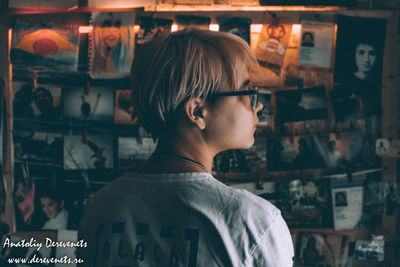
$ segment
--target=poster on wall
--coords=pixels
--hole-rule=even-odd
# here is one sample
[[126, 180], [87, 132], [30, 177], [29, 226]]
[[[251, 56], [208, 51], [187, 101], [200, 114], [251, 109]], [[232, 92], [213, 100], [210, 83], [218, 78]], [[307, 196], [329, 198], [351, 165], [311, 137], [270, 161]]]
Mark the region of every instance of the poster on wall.
[[274, 67], [274, 69], [280, 70], [283, 64], [286, 51], [291, 33], [292, 25], [290, 24], [268, 24], [264, 25], [259, 38], [254, 52], [258, 61], [264, 66], [270, 64]]
[[382, 71], [386, 25], [386, 19], [354, 17], [346, 16], [338, 16], [338, 22], [336, 48], [335, 55], [334, 82], [339, 85], [334, 88], [331, 96], [335, 113], [336, 119], [342, 121], [379, 114], [381, 107], [381, 93]]
[[135, 21], [135, 13], [125, 13], [121, 12], [115, 13], [109, 12], [111, 13], [93, 13], [91, 19], [91, 25], [93, 26], [93, 30], [90, 36], [90, 47], [89, 51], [90, 57], [90, 77], [95, 78], [120, 78], [129, 76], [131, 63], [133, 59], [134, 53], [135, 36], [133, 28]]
[[17, 22], [12, 31], [12, 41], [10, 54], [11, 62], [17, 65], [34, 69], [42, 70], [61, 71], [76, 71], [78, 63], [79, 35], [78, 26], [55, 26], [43, 24], [33, 24], [21, 22]]
[[92, 87], [88, 90], [81, 88], [63, 88], [63, 92], [62, 92], [64, 116], [65, 118], [69, 118], [77, 120], [87, 120], [108, 121], [112, 121], [114, 116], [114, 103], [113, 92], [112, 88], [98, 87]]
[[301, 21], [302, 28], [300, 38], [299, 52], [298, 63], [299, 67], [311, 67], [329, 69], [331, 68], [331, 63], [333, 49], [334, 33], [334, 24], [330, 23], [326, 23], [313, 21]]

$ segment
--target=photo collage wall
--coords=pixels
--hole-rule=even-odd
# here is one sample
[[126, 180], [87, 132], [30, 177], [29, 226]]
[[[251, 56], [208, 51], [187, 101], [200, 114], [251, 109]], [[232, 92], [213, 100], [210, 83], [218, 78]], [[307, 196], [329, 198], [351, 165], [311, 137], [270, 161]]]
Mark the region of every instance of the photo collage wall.
[[[286, 219], [295, 218], [290, 225], [311, 227], [327, 224], [323, 213], [329, 205], [332, 209], [332, 186], [323, 175], [356, 173], [380, 168], [380, 159], [375, 153], [375, 141], [380, 132], [382, 64], [386, 20], [369, 18], [338, 16], [335, 22], [301, 21], [301, 30], [293, 24], [265, 24], [257, 35], [250, 31], [251, 18], [222, 18], [218, 20], [219, 30], [236, 34], [248, 42], [256, 55], [259, 65], [252, 70], [253, 84], [259, 91], [258, 98], [265, 108], [258, 113], [259, 121], [253, 146], [246, 150], [233, 150], [220, 153], [214, 160], [213, 171], [216, 177], [246, 177], [250, 179], [256, 174], [260, 176], [291, 177], [291, 181], [276, 185], [275, 203], [282, 209]], [[156, 143], [140, 125], [131, 102], [129, 74], [135, 48], [162, 33], [171, 31], [173, 22], [169, 19], [136, 16], [132, 13], [93, 13], [88, 24], [94, 28], [88, 33], [80, 33], [78, 26], [17, 22], [12, 32], [11, 60], [13, 64], [14, 151], [16, 167], [29, 165], [31, 176], [44, 183], [52, 177], [74, 181], [83, 195], [88, 196], [98, 188], [125, 172], [140, 168], [155, 149]], [[179, 29], [190, 27], [208, 29], [211, 18], [194, 16], [180, 16], [175, 19]], [[311, 218], [300, 214], [304, 210], [314, 210], [312, 225], [306, 223]], [[303, 188], [290, 194], [294, 199], [284, 199], [284, 192], [291, 192], [292, 188]], [[338, 27], [336, 37], [333, 30], [336, 22]], [[349, 59], [353, 60], [353, 67], [349, 67]], [[22, 174], [16, 180], [24, 181]], [[70, 199], [70, 203], [76, 203], [77, 199]], [[141, 28], [133, 30], [138, 23]], [[357, 36], [349, 34], [357, 31]]]

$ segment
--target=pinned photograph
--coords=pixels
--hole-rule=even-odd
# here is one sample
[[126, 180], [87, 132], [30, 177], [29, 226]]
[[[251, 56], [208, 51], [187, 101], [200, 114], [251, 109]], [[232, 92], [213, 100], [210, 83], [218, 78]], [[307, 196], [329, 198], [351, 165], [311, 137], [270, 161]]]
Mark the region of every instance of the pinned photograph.
[[298, 227], [324, 227], [329, 224], [330, 214], [329, 215], [330, 202], [329, 179], [318, 179], [314, 180], [308, 179], [303, 180], [294, 180], [286, 182], [280, 182], [277, 186], [279, 195], [277, 205], [281, 210], [283, 216], [288, 224], [288, 225]]
[[263, 105], [263, 109], [257, 113], [259, 121], [258, 124], [258, 126], [267, 126], [271, 124], [270, 120], [271, 118], [271, 92], [269, 91], [259, 90], [258, 93], [258, 101], [262, 103]]
[[32, 131], [22, 131], [14, 130], [13, 140], [14, 142], [14, 154], [16, 162], [30, 162], [38, 164], [53, 166], [62, 166], [62, 161], [63, 139], [62, 134], [55, 133], [41, 132], [35, 132], [32, 128]]
[[149, 17], [142, 17], [144, 16], [138, 18], [139, 21], [140, 29], [136, 36], [136, 46], [138, 47], [144, 43], [151, 40], [159, 35], [158, 34], [171, 32], [171, 28], [173, 21], [168, 19], [157, 18]]
[[130, 72], [130, 68], [134, 55], [135, 36], [133, 28], [135, 20], [135, 13], [122, 13], [124, 12], [114, 13], [110, 12], [108, 13], [92, 13], [91, 23], [93, 30], [90, 36], [90, 77], [95, 78], [118, 78], [127, 77]]
[[155, 150], [156, 144], [152, 138], [146, 137], [118, 137], [118, 169], [137, 169], [143, 165], [151, 156]]
[[240, 37], [244, 40], [250, 45], [250, 27], [252, 20], [249, 18], [234, 17], [230, 17], [226, 18], [222, 17], [217, 19], [219, 26], [219, 31], [231, 33]]
[[375, 153], [374, 147], [375, 143], [372, 137], [362, 132], [348, 132], [340, 135], [338, 139], [335, 134], [323, 135], [316, 135], [313, 137], [316, 149], [316, 158], [319, 159], [318, 165], [325, 168], [335, 168], [339, 167], [350, 166], [353, 168], [366, 168], [378, 166], [379, 161]]
[[[338, 19], [337, 40], [336, 44], [334, 81], [343, 85], [333, 89], [332, 96], [336, 119], [340, 121], [379, 114], [381, 106], [381, 91], [382, 75], [383, 57], [386, 26], [386, 19], [339, 16]], [[342, 111], [344, 109], [346, 113]]]
[[78, 26], [72, 26], [66, 27], [38, 24], [32, 24], [19, 22], [13, 27], [12, 36], [12, 41], [10, 54], [11, 62], [16, 65], [24, 66], [29, 68], [41, 70], [76, 71], [78, 65], [79, 35]]
[[267, 167], [269, 171], [284, 171], [291, 170], [308, 169], [312, 169], [317, 167], [316, 163], [315, 154], [314, 142], [312, 136], [304, 136], [300, 137], [285, 137], [270, 139], [268, 143], [267, 154], [268, 159], [267, 162]]
[[64, 170], [77, 170], [100, 169], [110, 169], [114, 167], [113, 162], [113, 147], [112, 136], [96, 134], [90, 135], [85, 130], [82, 135], [64, 135]]
[[62, 93], [64, 113], [64, 117], [79, 120], [113, 121], [114, 115], [114, 103], [113, 92], [112, 88], [98, 87], [92, 87], [87, 90], [83, 88], [64, 88]]
[[131, 99], [131, 91], [129, 90], [116, 90], [115, 93], [115, 103], [114, 122], [117, 124], [136, 124], [138, 123], [138, 119], [134, 114], [134, 110]]
[[311, 266], [322, 266], [326, 267], [331, 266], [345, 266], [349, 247], [349, 237], [345, 235], [335, 234], [331, 234], [307, 232], [299, 232], [296, 247], [296, 261], [295, 266], [302, 266], [306, 267]]
[[316, 87], [307, 88], [300, 90], [291, 90], [277, 91], [276, 94], [277, 122], [280, 123], [296, 121], [300, 121], [313, 120], [327, 118], [327, 117], [325, 86], [318, 86]]
[[365, 175], [355, 175], [350, 183], [346, 177], [342, 177], [331, 180], [331, 194], [332, 198], [333, 220], [335, 230], [340, 230], [353, 229], [357, 228], [362, 227], [365, 223], [363, 216], [363, 184], [365, 179]]
[[14, 93], [13, 106], [13, 115], [17, 118], [23, 118], [27, 119], [32, 118], [37, 118], [37, 119], [50, 121], [54, 120], [58, 120], [62, 118], [61, 99], [61, 88], [47, 85], [38, 85], [35, 89], [32, 83], [13, 82]]
[[333, 48], [335, 29], [334, 24], [330, 23], [326, 23], [314, 21], [302, 21], [301, 25], [302, 27], [300, 38], [300, 43], [298, 59], [298, 65], [300, 66], [316, 68], [330, 69], [332, 64], [332, 58]]

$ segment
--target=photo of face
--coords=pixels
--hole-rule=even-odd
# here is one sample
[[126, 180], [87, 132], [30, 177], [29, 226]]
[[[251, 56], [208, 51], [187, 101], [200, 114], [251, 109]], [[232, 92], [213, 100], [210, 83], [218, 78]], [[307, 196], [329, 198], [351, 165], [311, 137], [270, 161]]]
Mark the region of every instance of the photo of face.
[[60, 202], [62, 203], [57, 202], [57, 201], [47, 197], [41, 197], [40, 200], [43, 212], [44, 212], [49, 219], [51, 218], [55, 218], [58, 215], [61, 210], [63, 206], [63, 201]]
[[109, 18], [111, 19], [104, 20], [100, 28], [101, 34], [104, 42], [108, 48], [111, 48], [117, 45], [121, 38], [120, 25], [121, 27], [121, 20], [117, 19], [113, 19]]
[[377, 53], [375, 48], [371, 45], [363, 43], [361, 43], [357, 45], [355, 53], [355, 61], [357, 69], [355, 73], [355, 75], [359, 78], [363, 80], [368, 79], [368, 75], [369, 73], [374, 67], [376, 63], [377, 57]]
[[92, 22], [93, 30], [90, 36], [91, 45], [90, 50], [91, 59], [90, 72], [90, 76], [93, 78], [121, 78], [127, 76], [130, 70], [130, 65], [133, 60], [135, 39], [133, 28], [135, 18], [134, 14], [130, 13], [96, 12], [92, 14]]

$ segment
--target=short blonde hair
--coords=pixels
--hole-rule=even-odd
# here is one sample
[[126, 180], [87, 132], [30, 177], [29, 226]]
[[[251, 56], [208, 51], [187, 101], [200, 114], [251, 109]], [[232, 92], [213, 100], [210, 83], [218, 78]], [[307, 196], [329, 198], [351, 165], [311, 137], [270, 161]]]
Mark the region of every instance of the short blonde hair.
[[131, 71], [132, 98], [135, 110], [142, 125], [156, 138], [170, 129], [171, 121], [190, 98], [199, 98], [204, 99], [219, 91], [237, 90], [241, 85], [239, 84], [240, 72], [255, 62], [254, 54], [246, 42], [241, 38], [229, 33], [195, 29], [187, 29], [160, 36], [144, 44], [141, 48], [137, 50]]

